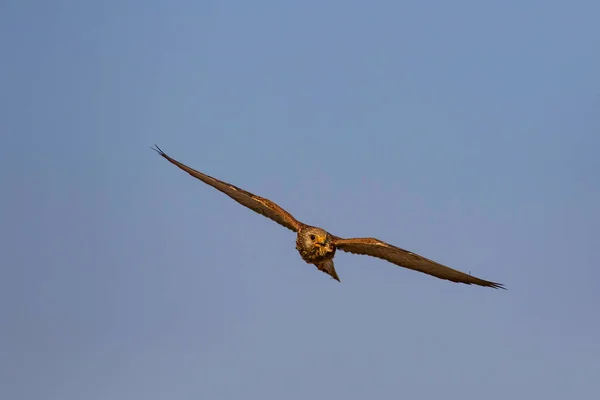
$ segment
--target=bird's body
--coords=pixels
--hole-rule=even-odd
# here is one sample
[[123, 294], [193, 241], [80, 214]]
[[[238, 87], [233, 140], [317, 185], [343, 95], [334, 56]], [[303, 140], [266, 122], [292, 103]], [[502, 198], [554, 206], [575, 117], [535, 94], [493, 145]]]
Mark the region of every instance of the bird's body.
[[332, 235], [320, 228], [309, 226], [303, 226], [298, 230], [296, 242], [296, 248], [305, 262], [314, 265], [320, 270], [330, 275], [339, 282], [339, 278], [334, 268], [333, 260], [336, 250]]
[[366, 255], [377, 257], [397, 265], [450, 281], [496, 288], [505, 288], [501, 284], [484, 280], [448, 267], [406, 250], [394, 246], [374, 238], [355, 238], [345, 239], [333, 235], [321, 228], [307, 225], [297, 220], [288, 212], [270, 200], [258, 196], [232, 185], [195, 170], [179, 162], [165, 154], [157, 145], [155, 150], [164, 158], [196, 178], [224, 193], [239, 203], [297, 233], [296, 248], [305, 262], [313, 265], [336, 280], [340, 280], [335, 270], [333, 260], [337, 249], [350, 253]]

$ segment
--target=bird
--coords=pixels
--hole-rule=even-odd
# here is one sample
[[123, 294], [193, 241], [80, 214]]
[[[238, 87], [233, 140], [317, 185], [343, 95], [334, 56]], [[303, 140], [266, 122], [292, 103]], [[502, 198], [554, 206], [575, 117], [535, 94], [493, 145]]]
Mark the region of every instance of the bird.
[[337, 250], [359, 255], [365, 255], [379, 258], [399, 266], [452, 282], [498, 289], [506, 289], [503, 284], [485, 280], [446, 266], [415, 253], [395, 246], [373, 237], [355, 238], [344, 238], [336, 236], [319, 227], [309, 225], [299, 221], [279, 205], [268, 199], [256, 195], [231, 184], [198, 171], [180, 162], [166, 154], [159, 146], [155, 145], [152, 149], [165, 159], [187, 173], [228, 196], [242, 205], [264, 216], [296, 233], [296, 249], [305, 262], [312, 265], [335, 280], [341, 282], [334, 266], [334, 257]]

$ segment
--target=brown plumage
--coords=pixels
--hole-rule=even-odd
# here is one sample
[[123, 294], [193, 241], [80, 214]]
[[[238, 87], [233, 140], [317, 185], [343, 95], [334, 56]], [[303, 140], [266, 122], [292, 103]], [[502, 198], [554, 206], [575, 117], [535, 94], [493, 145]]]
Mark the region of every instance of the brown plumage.
[[156, 144], [154, 149], [165, 159], [196, 178], [224, 193], [239, 203], [297, 233], [296, 248], [305, 262], [315, 265], [318, 269], [339, 281], [339, 278], [335, 270], [333, 260], [337, 249], [351, 253], [376, 257], [406, 268], [425, 273], [438, 278], [460, 283], [477, 285], [488, 287], [505, 289], [502, 284], [484, 280], [451, 268], [406, 250], [394, 246], [374, 238], [350, 238], [346, 239], [335, 236], [320, 228], [307, 225], [297, 220], [289, 213], [273, 202], [193, 169], [168, 156]]

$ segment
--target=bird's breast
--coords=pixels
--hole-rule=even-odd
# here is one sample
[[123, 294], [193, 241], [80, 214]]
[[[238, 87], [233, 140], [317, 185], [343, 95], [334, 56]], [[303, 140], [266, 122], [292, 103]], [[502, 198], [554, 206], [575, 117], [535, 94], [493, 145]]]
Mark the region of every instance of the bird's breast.
[[327, 260], [331, 259], [335, 256], [336, 249], [334, 246], [326, 247], [316, 247], [306, 248], [302, 246], [297, 246], [297, 250], [298, 250], [303, 260], [304, 260], [308, 263], [316, 263]]

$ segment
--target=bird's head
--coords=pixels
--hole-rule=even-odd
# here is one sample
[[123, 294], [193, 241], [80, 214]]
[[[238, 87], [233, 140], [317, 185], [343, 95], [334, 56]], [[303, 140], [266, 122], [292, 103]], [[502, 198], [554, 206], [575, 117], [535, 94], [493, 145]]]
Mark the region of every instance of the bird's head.
[[306, 252], [312, 253], [320, 257], [324, 256], [335, 251], [335, 248], [333, 244], [331, 235], [323, 229], [315, 227], [308, 227], [299, 231], [297, 244], [303, 248]]

